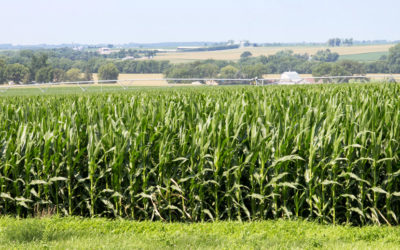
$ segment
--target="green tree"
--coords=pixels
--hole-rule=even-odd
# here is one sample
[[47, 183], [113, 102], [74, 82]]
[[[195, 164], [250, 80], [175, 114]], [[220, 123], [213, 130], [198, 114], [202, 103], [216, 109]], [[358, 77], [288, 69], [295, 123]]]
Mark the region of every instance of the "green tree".
[[352, 46], [353, 44], [353, 38], [348, 38], [343, 40], [343, 44], [347, 46]]
[[40, 53], [38, 54], [32, 54], [31, 59], [29, 66], [31, 80], [32, 80], [37, 77], [36, 76], [37, 71], [48, 66], [47, 59], [48, 61], [48, 55], [44, 53]]
[[339, 58], [339, 54], [331, 51], [330, 49], [325, 49], [327, 50], [321, 50], [317, 51], [317, 53], [313, 56], [313, 60], [324, 62], [335, 62]]
[[91, 71], [87, 68], [85, 71], [83, 79], [85, 81], [93, 81], [93, 75]]
[[366, 72], [371, 73], [389, 73], [389, 66], [387, 61], [385, 60], [383, 61], [378, 61], [372, 62], [365, 64], [366, 70]]
[[222, 78], [229, 79], [236, 78], [239, 71], [237, 68], [231, 65], [226, 65], [228, 66], [223, 67], [220, 72], [220, 77]]
[[119, 71], [117, 67], [112, 63], [107, 63], [109, 64], [102, 65], [99, 69], [98, 76], [100, 81], [101, 80], [117, 80], [119, 75]]
[[218, 74], [219, 68], [215, 64], [207, 63], [205, 64], [199, 65], [196, 69], [198, 72], [199, 77], [203, 77], [210, 78], [214, 77]]
[[391, 72], [392, 73], [400, 73], [400, 43], [389, 49], [388, 61], [389, 69]]
[[245, 78], [253, 78], [257, 77], [258, 78], [262, 78], [263, 76], [263, 74], [267, 73], [267, 71], [266, 66], [261, 63], [259, 63], [255, 65], [247, 65], [242, 68], [241, 73], [242, 77]]
[[60, 82], [65, 81], [66, 72], [62, 69], [57, 68], [53, 70], [53, 81], [56, 82]]
[[243, 52], [240, 56], [241, 59], [245, 59], [251, 57], [252, 55], [252, 53], [248, 51], [244, 51], [246, 52]]
[[0, 59], [0, 84], [6, 83], [4, 82], [6, 81], [5, 74], [6, 68], [6, 64], [4, 60]]
[[339, 45], [340, 47], [342, 42], [340, 38], [336, 38], [335, 41], [335, 46], [339, 47]]
[[7, 66], [5, 71], [6, 79], [6, 80], [11, 81], [17, 84], [23, 83], [27, 83], [29, 80], [29, 69], [23, 65], [17, 63], [15, 64], [11, 64]]
[[31, 58], [34, 54], [32, 50], [21, 50], [19, 53], [20, 56], [23, 57]]
[[[336, 63], [321, 63], [312, 68], [312, 75], [315, 77], [320, 77], [339, 76], [347, 76], [351, 75], [351, 73], [347, 71], [346, 70], [346, 69]], [[327, 82], [330, 80], [328, 79], [324, 79], [323, 82]], [[348, 81], [349, 80], [345, 79], [344, 82]]]
[[329, 45], [327, 46], [334, 47], [335, 45], [335, 40], [336, 39], [332, 38], [330, 39], [329, 39], [327, 43]]
[[47, 67], [40, 68], [36, 73], [35, 80], [36, 82], [41, 83], [45, 83], [52, 82], [54, 77], [53, 76], [54, 72], [52, 67], [51, 66], [47, 66]]
[[342, 67], [348, 72], [353, 75], [354, 74], [365, 74], [366, 72], [365, 65], [360, 63], [356, 61], [348, 60], [340, 60], [342, 61], [338, 62], [338, 65]]
[[82, 75], [81, 77], [82, 73], [81, 70], [77, 68], [71, 68], [71, 69], [67, 71], [65, 75], [65, 79], [68, 81], [74, 82], [77, 81], [81, 81], [82, 79]]

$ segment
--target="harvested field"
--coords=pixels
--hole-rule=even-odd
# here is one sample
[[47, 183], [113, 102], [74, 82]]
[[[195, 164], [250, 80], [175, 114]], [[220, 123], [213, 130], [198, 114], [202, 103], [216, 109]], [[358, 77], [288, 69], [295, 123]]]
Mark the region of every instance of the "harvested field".
[[240, 55], [245, 51], [249, 51], [255, 56], [265, 55], [266, 56], [275, 54], [280, 51], [285, 50], [292, 50], [296, 53], [302, 54], [307, 53], [311, 55], [316, 53], [319, 50], [324, 50], [328, 48], [332, 51], [340, 54], [341, 55], [347, 55], [367, 53], [376, 52], [387, 52], [391, 46], [395, 46], [392, 44], [386, 44], [384, 45], [370, 45], [362, 46], [340, 47], [331, 47], [311, 46], [303, 47], [299, 46], [291, 47], [252, 47], [229, 50], [216, 51], [198, 52], [188, 52], [166, 53], [160, 53], [153, 59], [158, 60], [169, 60], [174, 63], [180, 63], [189, 62], [197, 60], [205, 60], [209, 59], [222, 60], [230, 60], [234, 61], [240, 59]]

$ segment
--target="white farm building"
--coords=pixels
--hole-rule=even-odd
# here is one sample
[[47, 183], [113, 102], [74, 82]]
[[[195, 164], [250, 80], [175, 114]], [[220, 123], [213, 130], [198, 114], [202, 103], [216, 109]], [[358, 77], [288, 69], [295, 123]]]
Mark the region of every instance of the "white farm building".
[[279, 82], [277, 83], [280, 84], [298, 84], [309, 83], [306, 81], [302, 78], [300, 76], [297, 72], [291, 71], [287, 72], [285, 72], [281, 74], [281, 77]]

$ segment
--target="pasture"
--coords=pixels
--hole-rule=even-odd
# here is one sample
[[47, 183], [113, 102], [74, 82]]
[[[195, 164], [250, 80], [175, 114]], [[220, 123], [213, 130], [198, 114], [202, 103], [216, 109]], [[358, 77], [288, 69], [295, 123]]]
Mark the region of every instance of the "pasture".
[[339, 58], [339, 60], [352, 60], [362, 62], [371, 62], [379, 60], [382, 56], [388, 56], [388, 51], [385, 52], [383, 51], [381, 52], [370, 52], [366, 53], [354, 54], [341, 55]]

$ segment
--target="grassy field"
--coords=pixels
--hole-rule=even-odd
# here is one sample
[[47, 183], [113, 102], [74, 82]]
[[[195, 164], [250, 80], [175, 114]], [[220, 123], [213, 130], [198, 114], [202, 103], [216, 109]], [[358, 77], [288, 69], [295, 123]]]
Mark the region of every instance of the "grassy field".
[[51, 248], [58, 249], [398, 249], [400, 242], [400, 227], [384, 227], [368, 226], [361, 228], [342, 226], [321, 225], [313, 222], [299, 221], [288, 221], [282, 220], [246, 223], [233, 222], [201, 223], [188, 224], [182, 223], [136, 222], [124, 220], [91, 219], [67, 218], [50, 218], [17, 220], [3, 217], [0, 221], [0, 249], [47, 249]]
[[234, 61], [240, 59], [240, 55], [245, 51], [249, 51], [255, 56], [266, 55], [264, 56], [272, 55], [280, 51], [285, 50], [292, 50], [296, 53], [302, 54], [307, 53], [311, 55], [316, 53], [319, 50], [324, 50], [328, 48], [332, 51], [340, 54], [341, 55], [355, 55], [369, 53], [387, 53], [390, 47], [394, 46], [394, 44], [387, 44], [383, 45], [370, 45], [362, 46], [340, 47], [327, 47], [311, 46], [303, 47], [299, 46], [291, 47], [254, 47], [244, 48], [229, 50], [215, 51], [201, 52], [188, 52], [166, 53], [160, 53], [153, 59], [158, 60], [169, 60], [174, 63], [178, 63], [191, 62], [197, 60], [215, 59], [216, 60], [230, 60]]
[[363, 62], [368, 62], [380, 60], [381, 56], [386, 56], [389, 54], [387, 50], [386, 52], [374, 52], [355, 54], [341, 55], [339, 58], [339, 60], [353, 60]]

